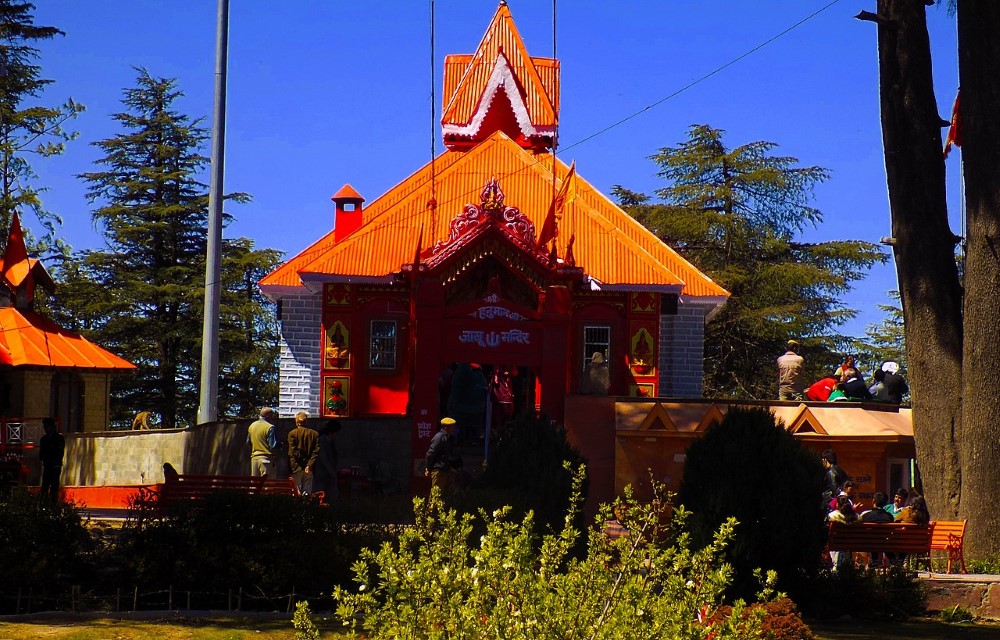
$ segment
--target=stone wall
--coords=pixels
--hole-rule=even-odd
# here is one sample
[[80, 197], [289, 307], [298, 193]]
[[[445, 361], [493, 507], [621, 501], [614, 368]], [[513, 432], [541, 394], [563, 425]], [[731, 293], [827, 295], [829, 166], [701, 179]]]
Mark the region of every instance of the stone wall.
[[968, 611], [978, 618], [988, 620], [1000, 620], [1000, 576], [992, 575], [970, 575], [924, 574], [921, 580], [927, 595], [927, 606], [929, 611], [942, 611], [957, 606]]
[[109, 376], [108, 372], [81, 372], [80, 376], [84, 384], [83, 417], [83, 432], [100, 432], [108, 429], [108, 417], [109, 411], [108, 407], [110, 391]]
[[[197, 426], [186, 429], [65, 434], [66, 450], [61, 484], [68, 486], [108, 486], [149, 484], [162, 482], [162, 464], [169, 461], [180, 473], [238, 475], [249, 474], [249, 450], [245, 440], [248, 421]], [[401, 418], [372, 420], [344, 419], [336, 440], [341, 468], [357, 466], [363, 475], [370, 475], [375, 467], [383, 478], [396, 480], [401, 491], [408, 491], [410, 486], [411, 423]], [[37, 455], [30, 455], [27, 461], [31, 468], [28, 484], [38, 484], [40, 476]], [[286, 418], [278, 424], [279, 440], [284, 442], [294, 422]], [[318, 429], [326, 420], [312, 419], [308, 425]], [[277, 465], [287, 473], [287, 453]]]
[[704, 349], [704, 329], [706, 309], [704, 307], [681, 303], [676, 314], [661, 314], [660, 319], [660, 331], [659, 396], [679, 398], [701, 398], [703, 389]]
[[298, 411], [305, 411], [311, 415], [320, 415], [320, 383], [322, 311], [320, 294], [285, 295], [281, 300], [279, 368], [280, 372], [279, 413], [289, 417]]

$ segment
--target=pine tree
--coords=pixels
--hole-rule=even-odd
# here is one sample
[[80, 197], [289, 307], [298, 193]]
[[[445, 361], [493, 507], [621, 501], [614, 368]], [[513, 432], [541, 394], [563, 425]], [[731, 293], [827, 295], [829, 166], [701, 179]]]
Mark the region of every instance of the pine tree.
[[[105, 240], [105, 249], [77, 253], [71, 265], [59, 271], [62, 281], [57, 302], [59, 317], [73, 316], [89, 329], [88, 336], [138, 365], [135, 374], [115, 377], [112, 384], [112, 421], [126, 425], [137, 411], [149, 410], [160, 416], [160, 426], [167, 428], [193, 423], [197, 406], [204, 290], [208, 198], [205, 185], [197, 179], [209, 161], [199, 151], [208, 134], [201, 124], [176, 110], [175, 103], [182, 95], [173, 79], [155, 78], [140, 68], [136, 86], [123, 92], [126, 111], [113, 115], [125, 132], [94, 144], [105, 153], [97, 162], [104, 169], [80, 176], [89, 184], [88, 198], [96, 207], [91, 213]], [[234, 407], [243, 415], [248, 415], [248, 403], [272, 402], [276, 391], [267, 385], [276, 378], [276, 330], [266, 301], [249, 286], [278, 263], [277, 252], [255, 250], [252, 241], [242, 238], [224, 243], [220, 369], [228, 377], [220, 389], [220, 407]], [[230, 194], [226, 199], [247, 202], [246, 194]], [[103, 295], [91, 295], [96, 284], [103, 286]]]
[[705, 327], [705, 395], [751, 398], [776, 398], [776, 358], [783, 352], [786, 341], [792, 338], [802, 342], [808, 378], [826, 375], [840, 359], [834, 351], [850, 342], [836, 330], [857, 313], [840, 300], [874, 263], [887, 260], [877, 245], [855, 241], [807, 243], [796, 239], [805, 228], [822, 222], [822, 213], [811, 205], [814, 187], [828, 178], [827, 171], [819, 167], [800, 167], [796, 158], [771, 155], [777, 144], [758, 140], [729, 150], [723, 142], [724, 131], [704, 125], [691, 126], [688, 139], [675, 147], [665, 147], [652, 157], [668, 185], [656, 191], [662, 203], [650, 203], [650, 197], [616, 186], [614, 191], [625, 210], [733, 294], [723, 308]]
[[65, 34], [55, 27], [35, 25], [32, 13], [34, 6], [30, 3], [13, 0], [0, 0], [0, 229], [8, 229], [14, 211], [33, 213], [45, 231], [32, 249], [35, 254], [54, 249], [62, 253], [66, 248], [63, 242], [55, 238], [55, 229], [62, 219], [44, 208], [40, 196], [44, 189], [33, 184], [36, 175], [29, 160], [32, 154], [45, 157], [61, 154], [66, 141], [76, 138], [76, 133], [63, 130], [64, 124], [84, 110], [83, 106], [70, 99], [58, 107], [43, 106], [35, 103], [51, 80], [41, 78], [41, 67], [37, 64], [40, 54], [34, 43]]

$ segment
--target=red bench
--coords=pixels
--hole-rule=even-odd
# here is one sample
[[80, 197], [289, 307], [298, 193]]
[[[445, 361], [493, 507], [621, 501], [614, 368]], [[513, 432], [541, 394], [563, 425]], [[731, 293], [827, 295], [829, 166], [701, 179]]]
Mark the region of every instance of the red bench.
[[924, 556], [929, 555], [934, 527], [934, 523], [926, 525], [895, 523], [864, 523], [860, 522], [849, 524], [832, 522], [830, 526], [827, 543], [827, 551], [848, 552], [876, 552], [914, 554]]
[[959, 521], [932, 521], [933, 531], [930, 545], [930, 549], [948, 552], [948, 559], [947, 572], [952, 574], [953, 568], [961, 567], [961, 573], [967, 573], [963, 555], [964, 537], [967, 525], [967, 520]]
[[[172, 505], [203, 501], [210, 494], [221, 491], [228, 491], [256, 495], [278, 495], [301, 496], [293, 478], [271, 479], [261, 476], [239, 476], [180, 474], [175, 477], [168, 478], [159, 488], [157, 496], [157, 503], [160, 509]], [[311, 499], [322, 501], [321, 493], [309, 495]]]

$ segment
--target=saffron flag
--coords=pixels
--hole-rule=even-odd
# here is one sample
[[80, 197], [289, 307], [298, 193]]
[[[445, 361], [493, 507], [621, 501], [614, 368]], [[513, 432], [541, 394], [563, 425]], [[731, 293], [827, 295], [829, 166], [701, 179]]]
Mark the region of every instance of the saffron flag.
[[19, 287], [27, 280], [27, 289], [30, 299], [33, 295], [34, 284], [31, 275], [31, 264], [27, 252], [24, 237], [17, 212], [13, 212], [7, 245], [3, 256], [2, 277], [12, 286]]
[[960, 114], [960, 89], [954, 102], [950, 126], [947, 134], [943, 152], [945, 158], [948, 157], [950, 150], [953, 145], [958, 147], [962, 146]]
[[574, 201], [577, 196], [577, 181], [574, 160], [569, 171], [563, 180], [560, 188], [552, 202], [537, 241], [538, 245], [544, 245], [558, 236], [558, 225], [562, 218], [566, 206]]

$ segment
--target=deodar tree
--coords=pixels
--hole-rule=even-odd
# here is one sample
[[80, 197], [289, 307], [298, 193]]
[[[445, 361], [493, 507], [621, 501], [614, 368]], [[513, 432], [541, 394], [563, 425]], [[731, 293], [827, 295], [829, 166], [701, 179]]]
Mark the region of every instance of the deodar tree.
[[965, 269], [961, 278], [954, 260], [955, 244], [962, 240], [952, 233], [947, 218], [941, 129], [949, 123], [939, 116], [931, 79], [931, 51], [924, 2], [913, 0], [878, 0], [876, 13], [862, 12], [858, 17], [877, 24], [883, 139], [896, 262], [904, 319], [913, 408], [913, 425], [924, 490], [934, 519], [966, 517], [970, 522], [966, 545], [970, 554], [981, 556], [1000, 552], [1000, 539], [995, 536], [1000, 520], [994, 499], [1000, 490], [1000, 446], [996, 426], [1000, 400], [990, 384], [1000, 360], [1000, 327], [995, 318], [1000, 301], [1000, 176], [996, 170], [1000, 145], [1000, 85], [995, 70], [1000, 67], [1000, 4], [989, 0], [960, 0], [957, 4], [961, 99], [960, 116], [967, 222]]
[[[94, 222], [103, 235], [106, 248], [79, 253], [59, 274], [63, 277], [60, 313], [85, 326], [87, 336], [113, 349], [138, 366], [134, 374], [116, 377], [112, 391], [112, 417], [119, 425], [141, 410], [158, 414], [162, 428], [193, 423], [197, 403], [207, 231], [207, 189], [199, 179], [209, 160], [199, 151], [208, 134], [200, 124], [175, 108], [181, 94], [174, 80], [154, 77], [140, 68], [136, 86], [123, 92], [126, 110], [113, 116], [124, 132], [94, 144], [105, 154], [97, 162], [101, 169], [81, 176], [88, 184]], [[226, 379], [220, 386], [220, 406], [226, 416], [248, 417], [256, 406], [273, 402], [275, 394], [277, 340], [274, 315], [254, 284], [277, 264], [280, 256], [276, 251], [255, 249], [252, 241], [242, 238], [224, 242], [220, 348], [220, 368]], [[244, 194], [231, 194], [226, 198], [242, 203], [250, 198]]]
[[732, 294], [724, 308], [707, 323], [705, 339], [705, 395], [750, 398], [774, 398], [777, 391], [775, 360], [783, 352], [787, 339], [794, 338], [803, 343], [808, 377], [815, 379], [827, 373], [841, 359], [834, 351], [848, 344], [848, 338], [838, 333], [837, 328], [857, 313], [839, 301], [866, 273], [871, 264], [886, 260], [878, 245], [853, 240], [807, 243], [798, 238], [805, 228], [822, 222], [822, 213], [812, 205], [814, 187], [829, 177], [825, 168], [799, 165], [797, 158], [777, 155], [775, 142], [757, 141], [729, 148], [723, 140], [724, 131], [705, 125], [691, 126], [687, 140], [674, 147], [664, 147], [652, 157], [667, 185], [655, 192], [663, 202], [651, 203], [648, 196], [617, 187], [613, 190], [625, 210]]
[[4, 240], [14, 211], [19, 211], [24, 221], [26, 211], [32, 212], [44, 230], [33, 249], [33, 253], [44, 252], [55, 248], [61, 252], [66, 248], [55, 236], [55, 227], [62, 219], [44, 208], [40, 196], [42, 189], [33, 183], [36, 176], [29, 159], [33, 156], [46, 157], [62, 153], [66, 141], [76, 137], [75, 133], [63, 129], [63, 125], [83, 111], [84, 107], [70, 99], [60, 106], [43, 106], [35, 101], [52, 81], [41, 77], [41, 69], [37, 62], [40, 56], [35, 43], [64, 34], [55, 27], [34, 25], [33, 4], [13, 0], [0, 0], [0, 227]]

